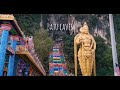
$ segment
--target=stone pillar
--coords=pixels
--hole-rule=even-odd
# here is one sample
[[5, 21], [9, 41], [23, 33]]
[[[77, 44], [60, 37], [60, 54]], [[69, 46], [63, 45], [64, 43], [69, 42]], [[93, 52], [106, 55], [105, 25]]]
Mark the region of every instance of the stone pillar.
[[3, 76], [4, 66], [5, 61], [6, 51], [8, 43], [9, 31], [11, 30], [12, 26], [8, 24], [1, 24], [1, 27], [0, 28], [3, 30], [1, 39], [0, 43], [1, 41], [0, 50], [0, 76]]
[[18, 63], [20, 59], [18, 55], [15, 56], [14, 68], [13, 72], [13, 76], [17, 76], [17, 72], [18, 68], [17, 69]]
[[[11, 54], [9, 58], [8, 68], [8, 72], [7, 76], [13, 76], [14, 69], [15, 59], [15, 54]], [[18, 36], [12, 36], [10, 37], [11, 39], [11, 46], [14, 50], [15, 51], [16, 51], [16, 47], [18, 38]]]

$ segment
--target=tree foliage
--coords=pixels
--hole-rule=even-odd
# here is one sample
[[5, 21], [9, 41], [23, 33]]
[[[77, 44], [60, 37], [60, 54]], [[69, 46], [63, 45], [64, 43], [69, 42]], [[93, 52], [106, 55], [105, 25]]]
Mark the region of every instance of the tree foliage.
[[73, 53], [74, 49], [74, 42], [73, 44], [74, 40], [74, 36], [73, 35], [69, 36], [70, 35], [64, 35], [63, 40], [64, 46], [63, 51], [64, 49], [64, 53], [67, 58], [66, 58], [68, 62], [69, 69], [73, 69], [74, 67], [74, 51]]
[[48, 61], [49, 52], [51, 51], [51, 46], [52, 48], [53, 43], [52, 39], [48, 36], [48, 34], [46, 30], [38, 30], [40, 31], [35, 31], [34, 38], [34, 42], [36, 51], [40, 57], [42, 63], [46, 70], [47, 71], [48, 71], [49, 61], [48, 63], [49, 59]]
[[97, 43], [96, 46], [96, 65], [97, 75], [100, 76], [109, 76], [113, 75], [113, 67], [112, 56], [112, 52], [110, 46], [109, 47], [106, 43], [105, 45], [105, 41], [100, 37], [95, 37], [96, 43]]

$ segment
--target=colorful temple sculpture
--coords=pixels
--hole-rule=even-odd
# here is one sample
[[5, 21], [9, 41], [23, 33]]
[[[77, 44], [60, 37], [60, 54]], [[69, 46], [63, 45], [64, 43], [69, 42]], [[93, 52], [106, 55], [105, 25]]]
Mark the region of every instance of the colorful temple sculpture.
[[33, 40], [33, 36], [25, 37], [24, 33], [23, 33], [18, 25], [18, 24], [15, 18], [12, 14], [0, 14], [0, 76], [46, 76], [46, 73], [38, 56], [36, 52], [35, 52]]
[[52, 51], [49, 55], [49, 75], [52, 76], [68, 76], [68, 71], [67, 66], [65, 60], [64, 53], [63, 55], [62, 43], [58, 43], [54, 45]]

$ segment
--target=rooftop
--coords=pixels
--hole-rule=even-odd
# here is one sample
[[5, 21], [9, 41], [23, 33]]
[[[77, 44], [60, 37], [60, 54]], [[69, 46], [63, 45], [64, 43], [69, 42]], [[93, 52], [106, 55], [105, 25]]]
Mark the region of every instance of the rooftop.
[[19, 35], [19, 36], [23, 37], [24, 35], [16, 20], [14, 16], [12, 15], [14, 14], [0, 14], [0, 24], [10, 24], [14, 27], [13, 28], [10, 32], [10, 33]]

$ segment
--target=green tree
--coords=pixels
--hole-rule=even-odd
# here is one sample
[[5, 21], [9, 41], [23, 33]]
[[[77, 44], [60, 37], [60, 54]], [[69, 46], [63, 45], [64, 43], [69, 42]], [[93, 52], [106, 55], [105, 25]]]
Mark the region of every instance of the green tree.
[[38, 30], [40, 31], [35, 31], [34, 38], [34, 42], [36, 51], [39, 55], [44, 68], [47, 70], [45, 71], [49, 71], [49, 67], [48, 69], [49, 65], [49, 59], [48, 61], [49, 53], [50, 52], [52, 45], [53, 47], [53, 41], [52, 40], [48, 35], [47, 30]]
[[112, 56], [112, 52], [111, 47], [106, 44], [105, 43], [104, 39], [103, 39], [100, 37], [95, 37], [96, 43], [97, 43], [96, 52], [96, 64], [97, 68], [96, 66], [97, 74], [99, 76], [109, 76], [113, 75], [113, 67]]
[[[66, 59], [68, 63], [69, 69], [74, 69], [74, 35], [64, 35], [63, 38], [64, 48], [63, 46], [64, 50], [63, 48], [64, 52], [64, 53], [66, 57]], [[73, 72], [72, 71], [72, 73], [73, 73]]]
[[41, 17], [41, 14], [16, 14], [13, 16], [15, 16], [18, 23], [20, 27], [25, 34], [26, 35], [33, 35], [35, 31], [40, 29], [40, 24], [39, 24], [41, 19], [40, 15]]

